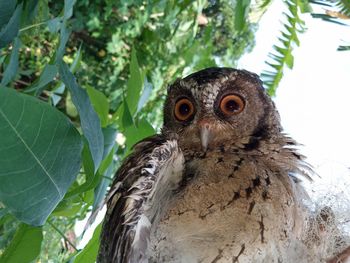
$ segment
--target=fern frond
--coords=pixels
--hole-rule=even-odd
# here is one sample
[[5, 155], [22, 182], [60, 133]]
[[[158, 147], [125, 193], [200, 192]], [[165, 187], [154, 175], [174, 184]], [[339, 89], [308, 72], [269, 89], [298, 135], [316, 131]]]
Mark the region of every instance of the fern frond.
[[338, 19], [343, 20], [350, 19], [350, 1], [348, 0], [322, 0], [324, 1], [316, 0], [310, 0], [310, 3], [320, 5], [326, 7], [325, 10], [325, 14], [311, 14], [312, 16], [316, 18], [320, 18], [326, 21], [333, 22]]
[[[329, 22], [345, 26], [349, 26], [348, 22], [350, 18], [350, 1], [348, 0], [309, 0], [310, 3], [320, 5], [324, 7], [325, 5], [325, 13], [321, 14], [317, 13], [311, 13], [312, 17], [315, 18], [319, 18], [327, 22]], [[348, 51], [350, 50], [350, 46], [347, 46], [341, 45], [336, 49], [339, 51]]]
[[311, 13], [311, 16], [314, 18], [318, 18], [323, 20], [324, 21], [337, 24], [340, 25], [344, 25], [342, 26], [346, 25], [346, 24], [339, 21], [338, 17], [331, 16], [328, 14]]
[[292, 52], [295, 45], [299, 46], [298, 34], [304, 31], [304, 24], [303, 20], [299, 16], [302, 4], [304, 4], [299, 0], [286, 0], [284, 1], [288, 8], [288, 12], [284, 14], [286, 21], [281, 32], [281, 35], [278, 39], [279, 43], [273, 46], [273, 51], [269, 55], [270, 59], [266, 62], [270, 69], [264, 71], [261, 75], [263, 81], [267, 89], [267, 91], [271, 96], [275, 94], [277, 88], [283, 76], [283, 71], [286, 66], [291, 69], [293, 67], [294, 59]]
[[339, 0], [337, 1], [336, 1], [335, 5], [338, 9], [339, 7], [339, 12], [347, 16], [348, 17], [350, 17], [350, 1], [348, 0]]

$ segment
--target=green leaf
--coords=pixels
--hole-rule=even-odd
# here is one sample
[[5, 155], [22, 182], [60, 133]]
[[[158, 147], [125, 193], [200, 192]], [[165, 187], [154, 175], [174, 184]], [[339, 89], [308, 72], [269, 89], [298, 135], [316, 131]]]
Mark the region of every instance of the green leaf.
[[70, 67], [71, 72], [74, 73], [80, 68], [80, 65], [82, 57], [81, 48], [82, 45], [80, 45], [78, 50], [75, 55], [73, 62]]
[[[105, 145], [105, 150], [108, 154], [103, 161], [100, 168], [99, 169], [99, 173], [103, 174], [103, 177], [99, 184], [95, 189], [94, 194], [93, 212], [95, 211], [97, 207], [103, 199], [107, 191], [107, 188], [109, 184], [110, 184], [112, 179], [106, 179], [108, 178], [112, 178], [115, 165], [113, 162], [113, 158], [116, 151], [118, 147], [115, 142], [115, 136], [109, 136], [114, 139], [113, 140], [113, 146], [112, 144], [112, 140], [108, 145]], [[116, 134], [116, 130], [114, 134], [115, 135]], [[106, 135], [106, 137], [110, 135]], [[112, 145], [112, 148], [110, 146]]]
[[309, 1], [300, 1], [300, 9], [302, 13], [310, 13], [312, 10], [312, 8]]
[[130, 112], [127, 102], [123, 101], [125, 102], [122, 105], [122, 110], [123, 108], [122, 115], [122, 127], [125, 128], [130, 126], [134, 126], [134, 123], [133, 118]]
[[42, 239], [43, 239], [42, 231], [42, 227], [34, 227], [24, 224], [20, 224], [10, 244], [6, 249], [0, 258], [0, 263], [27, 263], [31, 262], [37, 258], [40, 252]]
[[35, 17], [37, 16], [38, 12], [39, 0], [27, 0], [24, 6], [23, 12], [21, 18], [21, 24], [24, 25], [30, 24]]
[[337, 49], [337, 51], [349, 51], [350, 50], [350, 46], [340, 45]]
[[16, 5], [16, 1], [0, 1], [0, 30], [4, 25], [8, 23], [15, 9]]
[[61, 26], [62, 20], [62, 18], [61, 17], [57, 17], [55, 18], [54, 18], [48, 21], [47, 24], [49, 31], [54, 34], [57, 33]]
[[126, 138], [126, 145], [128, 150], [130, 150], [134, 144], [143, 139], [154, 134], [156, 132], [155, 131], [151, 124], [145, 119], [140, 119], [137, 125], [138, 126], [129, 126], [125, 128], [124, 134]]
[[250, 4], [250, 0], [237, 0], [235, 9], [234, 20], [235, 20], [234, 25], [236, 30], [238, 31], [242, 31], [246, 25], [247, 18], [246, 16], [248, 13], [249, 6]]
[[32, 97], [18, 93], [12, 89], [2, 88], [0, 94], [0, 200], [19, 220], [32, 225], [42, 225], [56, 206], [61, 200], [78, 173], [80, 168], [82, 143], [80, 135], [66, 116], [51, 106]]
[[[60, 80], [55, 86], [52, 91], [51, 97], [52, 105], [56, 106], [62, 98], [62, 96], [65, 90], [65, 85]], [[50, 68], [47, 73], [43, 72], [41, 77], [39, 79], [43, 78], [43, 80], [51, 80], [44, 85], [39, 85], [43, 87], [44, 87], [53, 80], [56, 75], [58, 70], [56, 65], [51, 65], [47, 64], [44, 70], [45, 72], [46, 68], [46, 67], [50, 66]], [[81, 44], [70, 67], [71, 72], [73, 73], [79, 68], [82, 55], [81, 52]], [[67, 102], [69, 102], [68, 98], [70, 98], [71, 100], [70, 93], [68, 93], [66, 100], [66, 105], [67, 113], [70, 117], [76, 113], [76, 117], [77, 115], [76, 109], [73, 104], [71, 105], [75, 108], [70, 107], [70, 109], [67, 104]], [[27, 91], [33, 91], [31, 90], [38, 88], [36, 87], [33, 88], [29, 88], [31, 89]], [[36, 91], [36, 95], [40, 94], [40, 91]], [[68, 112], [68, 108], [69, 108], [70, 112], [69, 114]], [[55, 66], [52, 69], [51, 66]], [[44, 84], [44, 82], [41, 83]]]
[[100, 123], [98, 116], [92, 106], [89, 99], [87, 92], [78, 85], [74, 76], [70, 71], [67, 65], [61, 60], [58, 64], [59, 72], [61, 79], [69, 90], [72, 96], [72, 100], [78, 111], [80, 116], [82, 130], [84, 135], [88, 142], [94, 164], [94, 171], [96, 172], [102, 160], [103, 154], [103, 136]]
[[75, 3], [75, 0], [65, 0], [64, 3], [64, 20], [68, 20], [73, 14], [73, 7]]
[[[94, 167], [94, 163], [91, 154], [91, 152], [88, 145], [86, 144], [84, 144], [83, 152], [82, 157], [83, 155], [83, 165], [85, 174], [87, 178], [86, 179], [87, 182], [85, 184], [89, 185], [93, 179], [95, 175]], [[88, 187], [85, 190], [91, 189]], [[81, 192], [83, 192], [82, 190]]]
[[72, 31], [66, 28], [65, 23], [61, 23], [60, 26], [60, 39], [59, 46], [56, 52], [56, 54], [55, 61], [58, 62], [61, 60], [65, 52], [65, 50], [66, 44], [69, 38], [69, 36], [71, 32]]
[[86, 246], [76, 257], [74, 261], [74, 263], [94, 263], [96, 260], [97, 255], [99, 247], [100, 241], [99, 239], [102, 226], [101, 222], [96, 228], [92, 237]]
[[111, 157], [110, 154], [111, 149], [115, 144], [115, 139], [116, 131], [113, 127], [108, 127], [103, 129], [104, 141], [104, 152], [103, 156], [104, 160], [102, 161], [97, 173], [94, 172], [94, 164], [89, 150], [88, 145], [84, 144], [83, 155], [83, 162], [84, 170], [86, 178], [85, 182], [72, 190], [66, 194], [66, 198], [68, 198], [75, 195], [89, 190], [96, 187], [100, 182], [102, 176], [105, 171], [109, 165], [113, 158], [113, 154]]
[[99, 184], [95, 189], [94, 194], [94, 198], [93, 207], [91, 212], [94, 213], [98, 208], [99, 210], [99, 206], [104, 199], [106, 195], [108, 186], [111, 184], [113, 176], [113, 164], [112, 161], [103, 175], [104, 176]]
[[78, 215], [82, 208], [82, 204], [81, 199], [77, 200], [76, 202], [72, 202], [69, 198], [69, 200], [64, 200], [66, 199], [62, 200], [53, 212], [52, 215], [56, 216], [71, 217]]
[[126, 99], [127, 104], [129, 108], [130, 114], [133, 116], [136, 111], [140, 96], [141, 96], [141, 91], [143, 84], [143, 77], [137, 60], [136, 51], [137, 50], [133, 49], [131, 54], [130, 71], [130, 77], [127, 84]]
[[153, 86], [152, 85], [150, 82], [149, 83], [145, 77], [144, 87], [143, 88], [142, 94], [139, 99], [137, 107], [137, 111], [135, 112], [139, 112], [146, 103], [149, 98], [150, 94], [151, 96]]
[[17, 73], [18, 69], [19, 47], [20, 49], [21, 43], [21, 42], [19, 38], [16, 38], [14, 42], [13, 50], [12, 50], [9, 64], [7, 66], [0, 84], [0, 88], [5, 86], [14, 79]]
[[1, 30], [0, 33], [0, 49], [4, 47], [12, 41], [17, 35], [19, 30], [21, 15], [22, 13], [23, 3], [22, 3], [17, 6], [17, 7], [9, 21]]
[[293, 55], [289, 54], [287, 54], [285, 59], [286, 61], [286, 65], [289, 66], [287, 67], [291, 69], [293, 68], [294, 60], [294, 59]]
[[43, 89], [46, 85], [53, 81], [58, 72], [57, 67], [56, 65], [46, 64], [38, 80], [36, 81], [29, 87], [25, 90], [26, 93], [30, 92], [35, 91], [35, 95], [39, 95]]
[[87, 91], [93, 107], [98, 115], [101, 122], [101, 127], [106, 127], [108, 123], [109, 105], [108, 99], [106, 97], [103, 93], [89, 86], [87, 86]]
[[83, 163], [84, 171], [86, 179], [84, 183], [75, 187], [65, 195], [65, 200], [72, 197], [73, 196], [87, 191], [95, 187], [98, 183], [98, 179], [100, 178], [100, 174], [99, 173], [95, 173], [94, 168], [94, 164], [91, 155], [91, 153], [87, 144], [84, 144], [83, 153], [82, 151]]
[[106, 157], [110, 152], [112, 148], [115, 144], [115, 142], [117, 131], [114, 127], [110, 126], [103, 128], [102, 130], [104, 138], [104, 148], [103, 159], [107, 158]]
[[74, 118], [78, 117], [78, 112], [72, 100], [72, 97], [70, 92], [67, 92], [67, 94], [65, 100], [65, 106], [66, 114], [70, 117]]
[[6, 208], [0, 208], [0, 219], [6, 215], [7, 213], [8, 215], [8, 209]]

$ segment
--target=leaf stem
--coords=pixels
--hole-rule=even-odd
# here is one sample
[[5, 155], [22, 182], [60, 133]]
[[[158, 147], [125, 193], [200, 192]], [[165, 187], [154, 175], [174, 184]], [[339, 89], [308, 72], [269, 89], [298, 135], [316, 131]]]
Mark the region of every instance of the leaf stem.
[[19, 32], [22, 32], [28, 30], [32, 28], [41, 26], [42, 25], [47, 23], [49, 21], [43, 21], [45, 22], [41, 22], [36, 24], [30, 25], [19, 30]]
[[[30, 86], [31, 84], [27, 82], [20, 80], [15, 80], [13, 81], [19, 84], [25, 85], [26, 86]], [[3, 77], [3, 75], [4, 74], [0, 73], [0, 77]]]
[[49, 219], [48, 221], [47, 221], [50, 226], [59, 233], [62, 238], [68, 243], [69, 243], [70, 246], [72, 246], [72, 248], [78, 252], [81, 250], [78, 250], [74, 244], [66, 237], [64, 233], [57, 228]]

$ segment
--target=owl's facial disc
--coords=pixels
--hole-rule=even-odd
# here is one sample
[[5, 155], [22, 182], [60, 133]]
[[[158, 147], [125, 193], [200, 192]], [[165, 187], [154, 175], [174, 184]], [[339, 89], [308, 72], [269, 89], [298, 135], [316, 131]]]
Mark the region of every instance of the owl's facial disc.
[[238, 146], [245, 145], [252, 138], [258, 138], [270, 136], [281, 132], [279, 117], [270, 98], [265, 92], [261, 82], [258, 77], [250, 72], [226, 68], [209, 68], [190, 75], [177, 81], [169, 87], [168, 94], [164, 109], [164, 125], [163, 132], [168, 136], [178, 138], [180, 147], [187, 149], [198, 151], [216, 151], [227, 145], [234, 145]]

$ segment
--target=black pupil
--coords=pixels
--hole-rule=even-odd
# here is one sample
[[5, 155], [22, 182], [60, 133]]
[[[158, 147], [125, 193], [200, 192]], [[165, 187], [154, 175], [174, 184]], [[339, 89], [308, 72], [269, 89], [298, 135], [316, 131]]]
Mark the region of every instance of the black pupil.
[[234, 112], [240, 109], [238, 108], [240, 107], [238, 103], [237, 102], [233, 100], [228, 100], [230, 101], [227, 101], [225, 105], [225, 109], [230, 112]]
[[179, 113], [183, 116], [184, 116], [188, 115], [191, 109], [189, 104], [187, 103], [182, 103], [179, 108]]

